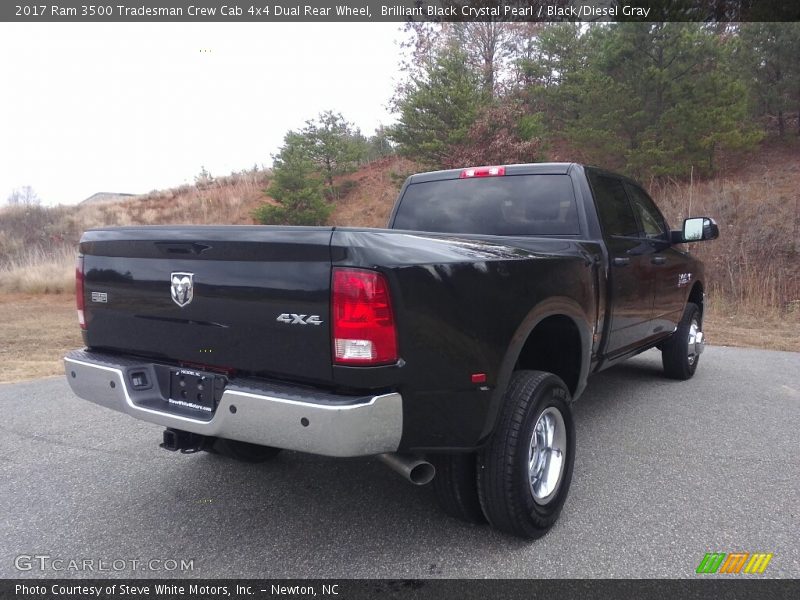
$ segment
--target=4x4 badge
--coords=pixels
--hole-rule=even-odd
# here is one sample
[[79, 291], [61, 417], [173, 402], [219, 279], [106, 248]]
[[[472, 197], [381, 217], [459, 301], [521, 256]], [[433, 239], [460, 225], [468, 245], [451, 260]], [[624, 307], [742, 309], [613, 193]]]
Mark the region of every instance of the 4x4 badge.
[[183, 272], [173, 272], [171, 275], [171, 296], [173, 300], [178, 306], [183, 307], [189, 304], [193, 298], [193, 273]]
[[294, 325], [298, 324], [301, 325], [321, 325], [323, 322], [318, 315], [312, 315], [288, 313], [283, 313], [277, 317], [276, 321], [287, 324]]

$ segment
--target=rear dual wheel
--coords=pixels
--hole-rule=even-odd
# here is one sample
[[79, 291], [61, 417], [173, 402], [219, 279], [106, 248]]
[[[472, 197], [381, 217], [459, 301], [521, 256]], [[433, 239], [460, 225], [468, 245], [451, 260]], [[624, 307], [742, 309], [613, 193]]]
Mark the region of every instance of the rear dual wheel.
[[485, 523], [486, 521], [481, 508], [477, 490], [476, 475], [476, 453], [454, 454], [433, 455], [428, 458], [437, 471], [433, 482], [437, 500], [444, 512], [451, 516], [470, 523]]
[[574, 462], [575, 444], [574, 425], [568, 403], [569, 391], [561, 379], [550, 373], [535, 371], [518, 371], [513, 376], [506, 393], [497, 428], [487, 446], [476, 454], [432, 456], [437, 472], [435, 488], [439, 503], [448, 514], [472, 522], [486, 520], [497, 529], [519, 537], [534, 539], [543, 536], [558, 519], [568, 494]]

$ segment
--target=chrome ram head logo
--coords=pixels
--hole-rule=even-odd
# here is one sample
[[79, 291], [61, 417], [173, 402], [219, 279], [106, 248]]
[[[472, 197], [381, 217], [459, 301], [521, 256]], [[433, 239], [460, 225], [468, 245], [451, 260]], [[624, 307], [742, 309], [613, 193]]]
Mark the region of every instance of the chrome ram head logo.
[[173, 300], [178, 306], [183, 307], [189, 304], [193, 298], [193, 273], [183, 272], [173, 272], [171, 275], [171, 295]]

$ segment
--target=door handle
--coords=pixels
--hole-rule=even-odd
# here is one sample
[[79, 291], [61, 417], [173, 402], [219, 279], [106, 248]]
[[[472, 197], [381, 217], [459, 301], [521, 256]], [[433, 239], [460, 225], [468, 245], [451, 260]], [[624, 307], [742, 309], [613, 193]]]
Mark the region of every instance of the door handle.
[[655, 265], [662, 265], [666, 263], [666, 257], [662, 256], [655, 256], [651, 258], [651, 263]]
[[624, 267], [622, 266], [627, 266], [630, 262], [630, 258], [622, 257], [613, 258], [612, 263], [615, 266]]

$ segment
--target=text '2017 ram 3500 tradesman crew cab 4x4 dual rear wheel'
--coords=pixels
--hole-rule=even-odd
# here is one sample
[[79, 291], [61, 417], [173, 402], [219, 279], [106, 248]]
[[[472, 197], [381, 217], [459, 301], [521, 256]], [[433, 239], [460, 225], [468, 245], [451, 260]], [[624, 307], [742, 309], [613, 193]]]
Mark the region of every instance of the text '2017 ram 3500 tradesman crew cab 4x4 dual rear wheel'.
[[672, 231], [644, 189], [629, 179], [595, 168], [572, 164], [526, 164], [422, 173], [407, 178], [385, 229], [324, 227], [210, 226], [104, 228], [85, 232], [80, 243], [77, 273], [77, 304], [85, 347], [65, 356], [66, 375], [74, 392], [82, 398], [165, 427], [162, 446], [172, 450], [209, 450], [247, 461], [266, 460], [282, 449], [339, 457], [376, 455], [415, 484], [433, 482], [438, 499], [447, 513], [471, 521], [486, 520], [497, 529], [527, 538], [541, 537], [556, 521], [568, 494], [575, 454], [575, 431], [570, 406], [584, 389], [588, 376], [649, 348], [660, 347], [667, 376], [688, 380], [697, 369], [703, 348], [704, 267], [680, 244], [716, 238], [718, 226], [708, 217], [686, 219], [681, 230]]

